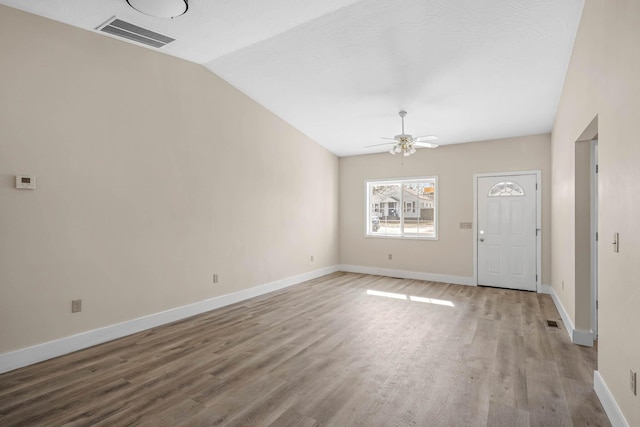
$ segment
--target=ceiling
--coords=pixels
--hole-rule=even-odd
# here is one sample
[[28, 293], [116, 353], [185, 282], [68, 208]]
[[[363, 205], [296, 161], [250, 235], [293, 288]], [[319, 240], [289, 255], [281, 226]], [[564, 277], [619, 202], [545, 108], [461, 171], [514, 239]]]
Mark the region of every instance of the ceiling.
[[583, 6], [584, 0], [273, 0], [190, 0], [188, 13], [173, 19], [153, 18], [135, 11], [122, 0], [0, 0], [4, 4], [92, 31], [112, 16], [175, 38], [175, 42], [156, 50], [203, 65], [307, 135], [337, 155], [344, 156], [386, 151], [385, 147], [363, 148], [381, 142], [380, 136], [392, 137], [400, 132], [399, 110], [407, 110], [406, 131], [415, 136], [433, 134], [439, 136], [440, 145], [544, 133], [551, 131]]

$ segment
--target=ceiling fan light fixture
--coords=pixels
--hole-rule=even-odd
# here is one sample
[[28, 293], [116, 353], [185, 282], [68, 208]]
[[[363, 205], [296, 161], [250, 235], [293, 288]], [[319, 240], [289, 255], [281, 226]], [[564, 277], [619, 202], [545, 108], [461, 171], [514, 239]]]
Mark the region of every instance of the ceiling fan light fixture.
[[415, 137], [410, 134], [405, 134], [404, 122], [404, 118], [407, 114], [407, 112], [403, 110], [399, 112], [400, 118], [401, 116], [402, 133], [396, 135], [392, 138], [384, 137], [381, 139], [393, 141], [391, 142], [385, 142], [381, 144], [377, 144], [365, 146], [365, 148], [391, 144], [393, 144], [388, 152], [393, 155], [400, 154], [404, 157], [412, 155], [417, 151], [416, 147], [419, 148], [423, 147], [434, 148], [438, 147], [438, 144], [422, 141], [433, 141], [438, 139], [438, 136], [430, 135]]
[[173, 18], [184, 14], [188, 9], [188, 0], [126, 0], [129, 5], [134, 9], [144, 14], [155, 17], [164, 18]]

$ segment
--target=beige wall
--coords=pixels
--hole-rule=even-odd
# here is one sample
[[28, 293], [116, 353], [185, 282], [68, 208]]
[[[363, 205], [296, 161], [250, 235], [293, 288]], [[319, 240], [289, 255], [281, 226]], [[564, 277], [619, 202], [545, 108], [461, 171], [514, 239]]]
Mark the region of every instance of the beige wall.
[[[640, 2], [633, 0], [586, 0], [581, 22], [552, 135], [552, 157], [553, 197], [552, 284], [565, 306], [585, 303], [575, 288], [575, 203], [573, 195], [575, 186], [575, 144], [596, 115], [598, 119], [599, 163], [599, 285], [599, 324], [598, 369], [630, 425], [640, 425], [640, 396], [633, 396], [629, 388], [629, 369], [640, 371], [640, 342], [637, 328], [640, 323], [640, 287], [637, 282], [640, 275], [640, 229], [638, 221], [640, 209], [640, 166], [640, 145], [637, 141], [640, 112], [640, 21]], [[620, 232], [620, 253], [614, 253], [610, 243], [614, 232]], [[561, 280], [568, 284], [562, 291]]]
[[[472, 221], [472, 177], [474, 173], [531, 169], [543, 170], [543, 283], [551, 283], [578, 327], [583, 327], [584, 294], [576, 291], [576, 254], [575, 143], [597, 115], [600, 155], [599, 370], [631, 425], [640, 425], [640, 400], [629, 392], [628, 369], [640, 370], [640, 344], [635, 327], [640, 324], [640, 278], [638, 213], [640, 209], [640, 146], [635, 139], [640, 108], [640, 3], [634, 0], [587, 0], [552, 135], [550, 168], [548, 135], [421, 150], [401, 165], [399, 158], [384, 154], [344, 158], [339, 160], [203, 68], [167, 56], [0, 6], [0, 339], [1, 353], [340, 263], [472, 277], [472, 232], [458, 229], [458, 221]], [[410, 241], [364, 238], [364, 179], [439, 175], [439, 241]], [[12, 187], [14, 174], [36, 174], [38, 190], [21, 192]], [[615, 231], [621, 233], [621, 253], [613, 253], [608, 241]], [[81, 314], [70, 314], [70, 299], [83, 298], [85, 308]], [[340, 238], [338, 246], [338, 184], [340, 193]], [[211, 285], [212, 273], [220, 274], [220, 284]]]
[[[401, 163], [401, 158], [387, 153], [340, 158], [340, 247], [342, 264], [370, 267], [375, 267], [454, 276], [473, 277], [473, 231], [459, 229], [459, 222], [471, 222], [473, 218], [473, 175], [477, 173], [530, 170], [542, 170], [542, 220], [543, 224], [542, 283], [546, 284], [550, 278], [550, 135], [533, 136], [492, 141], [442, 146], [436, 149], [422, 149]], [[364, 237], [365, 205], [364, 181], [369, 179], [430, 176], [437, 175], [439, 188], [438, 200], [439, 228], [439, 237], [437, 241], [378, 238]], [[393, 253], [393, 260], [386, 259], [389, 253]]]
[[[126, 43], [0, 6], [0, 275], [0, 353], [5, 352], [338, 264], [338, 159], [312, 141], [202, 67]], [[14, 174], [36, 174], [39, 189], [32, 191], [14, 189]], [[70, 314], [70, 301], [83, 298], [83, 313]], [[220, 284], [212, 285], [212, 273], [219, 273]]]

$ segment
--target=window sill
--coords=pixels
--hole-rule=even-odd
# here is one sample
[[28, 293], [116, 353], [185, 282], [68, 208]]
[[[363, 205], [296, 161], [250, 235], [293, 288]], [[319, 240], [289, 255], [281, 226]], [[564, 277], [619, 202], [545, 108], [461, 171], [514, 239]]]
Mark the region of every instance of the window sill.
[[437, 236], [433, 237], [419, 236], [411, 236], [381, 235], [377, 235], [365, 234], [364, 236], [365, 238], [382, 239], [388, 239], [411, 240], [420, 240], [435, 241], [439, 240]]

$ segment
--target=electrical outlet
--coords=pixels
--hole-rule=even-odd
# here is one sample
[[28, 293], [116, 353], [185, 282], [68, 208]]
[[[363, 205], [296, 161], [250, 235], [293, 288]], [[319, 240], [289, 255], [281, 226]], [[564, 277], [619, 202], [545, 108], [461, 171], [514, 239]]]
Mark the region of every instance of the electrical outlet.
[[310, 257], [310, 261], [313, 262], [314, 261], [314, 257], [312, 254]]
[[637, 395], [637, 377], [636, 372], [635, 372], [632, 370], [630, 370], [630, 386], [631, 392], [635, 395]]
[[388, 254], [388, 260], [392, 260], [392, 254]]
[[213, 274], [213, 283], [218, 283], [219, 280], [218, 275], [219, 274]]
[[82, 308], [82, 300], [80, 299], [75, 299], [77, 300], [72, 300], [72, 304], [71, 311], [73, 313], [81, 312]]

